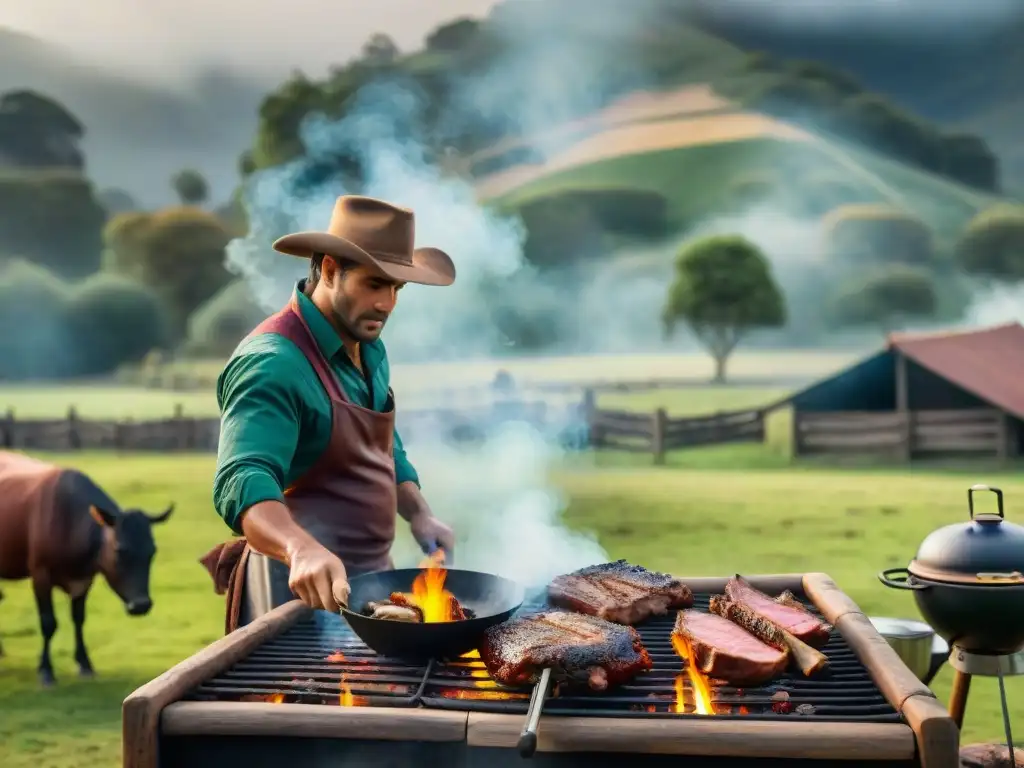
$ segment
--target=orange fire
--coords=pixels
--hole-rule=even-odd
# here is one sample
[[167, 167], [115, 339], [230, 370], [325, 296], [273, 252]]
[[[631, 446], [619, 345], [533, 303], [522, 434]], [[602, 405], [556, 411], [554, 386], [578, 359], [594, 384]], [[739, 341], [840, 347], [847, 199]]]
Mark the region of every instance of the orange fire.
[[[695, 656], [688, 640], [679, 634], [671, 633], [671, 639], [673, 648], [686, 664], [685, 675], [689, 680], [693, 694], [695, 709], [689, 714], [697, 714], [704, 715], [715, 714], [712, 696], [712, 691], [709, 679], [696, 668]], [[673, 713], [686, 713], [684, 697], [684, 675], [680, 673], [675, 682], [675, 703], [672, 708]]]
[[327, 656], [326, 659], [327, 662], [333, 662], [338, 663], [346, 661], [344, 654], [340, 652], [334, 652]]
[[419, 567], [424, 570], [417, 576], [412, 585], [412, 593], [403, 595], [404, 600], [418, 608], [423, 613], [423, 623], [438, 623], [454, 621], [465, 617], [459, 615], [460, 608], [455, 596], [444, 588], [447, 572], [444, 567], [445, 555], [443, 549], [438, 549], [424, 560]]
[[274, 704], [279, 704], [284, 703], [285, 699], [284, 694], [278, 693], [276, 694], [272, 694], [266, 697], [266, 702]]

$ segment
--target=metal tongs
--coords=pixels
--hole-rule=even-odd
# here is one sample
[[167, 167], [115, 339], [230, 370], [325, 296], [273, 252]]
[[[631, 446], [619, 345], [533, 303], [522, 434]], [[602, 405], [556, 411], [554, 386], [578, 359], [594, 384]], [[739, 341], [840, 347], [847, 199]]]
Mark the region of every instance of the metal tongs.
[[520, 735], [517, 745], [518, 750], [522, 758], [529, 758], [533, 756], [537, 748], [539, 719], [551, 685], [552, 668], [545, 668], [533, 690], [528, 710], [527, 721]]

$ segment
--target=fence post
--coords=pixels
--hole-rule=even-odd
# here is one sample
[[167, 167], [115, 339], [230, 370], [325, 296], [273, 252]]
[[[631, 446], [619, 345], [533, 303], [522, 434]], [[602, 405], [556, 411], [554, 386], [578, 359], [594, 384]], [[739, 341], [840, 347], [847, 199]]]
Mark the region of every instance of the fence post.
[[175, 403], [173, 414], [174, 426], [174, 438], [175, 448], [179, 450], [184, 450], [188, 447], [189, 439], [187, 432], [188, 426], [184, 419], [184, 409], [182, 403]]
[[14, 432], [15, 428], [15, 411], [13, 407], [8, 407], [3, 421], [0, 425], [0, 445], [6, 448], [13, 448], [15, 440]]
[[68, 429], [67, 433], [69, 448], [72, 450], [78, 450], [82, 448], [79, 429], [79, 418], [75, 407], [72, 403], [69, 407], [67, 415]]
[[668, 418], [665, 408], [659, 408], [653, 413], [652, 436], [652, 448], [654, 464], [661, 465], [665, 463], [666, 431]]

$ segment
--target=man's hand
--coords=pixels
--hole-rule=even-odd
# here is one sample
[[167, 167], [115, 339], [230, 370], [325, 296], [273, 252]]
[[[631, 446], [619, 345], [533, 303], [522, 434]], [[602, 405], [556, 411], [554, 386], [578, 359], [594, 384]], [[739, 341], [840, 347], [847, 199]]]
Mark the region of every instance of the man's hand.
[[424, 553], [428, 554], [439, 548], [444, 549], [449, 562], [454, 554], [454, 534], [451, 528], [436, 518], [432, 513], [429, 506], [415, 482], [407, 481], [398, 485], [398, 513], [409, 523], [412, 534]]
[[341, 560], [317, 542], [309, 542], [301, 545], [289, 553], [289, 587], [303, 603], [312, 608], [337, 613], [341, 607], [347, 607], [350, 593], [346, 570]]
[[420, 546], [424, 553], [428, 554], [439, 548], [445, 551], [447, 561], [454, 557], [454, 534], [451, 528], [428, 512], [413, 518], [410, 522], [410, 527], [413, 537]]

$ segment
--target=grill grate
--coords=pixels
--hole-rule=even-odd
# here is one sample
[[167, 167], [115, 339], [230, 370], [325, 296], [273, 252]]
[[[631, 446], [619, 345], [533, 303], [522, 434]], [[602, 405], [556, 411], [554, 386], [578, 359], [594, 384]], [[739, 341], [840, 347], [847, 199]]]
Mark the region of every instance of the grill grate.
[[[491, 681], [480, 659], [471, 658], [417, 665], [377, 656], [358, 640], [341, 618], [318, 612], [316, 616], [295, 626], [222, 674], [193, 689], [187, 700], [281, 701], [316, 704], [349, 704], [380, 707], [426, 707], [494, 713], [527, 714], [530, 689], [509, 691]], [[836, 630], [823, 650], [830, 663], [827, 670], [811, 679], [789, 672], [763, 687], [741, 689], [728, 686], [714, 687], [715, 717], [752, 717], [758, 719], [808, 719], [822, 721], [897, 722], [901, 719]], [[630, 683], [602, 694], [560, 689], [544, 704], [546, 715], [633, 717], [676, 717], [677, 678], [681, 678], [685, 711], [692, 711], [692, 692], [669, 638], [675, 615], [652, 619], [638, 628], [655, 667]], [[709, 595], [695, 595], [695, 607], [707, 611]], [[788, 705], [779, 706], [779, 697], [788, 698]]]

